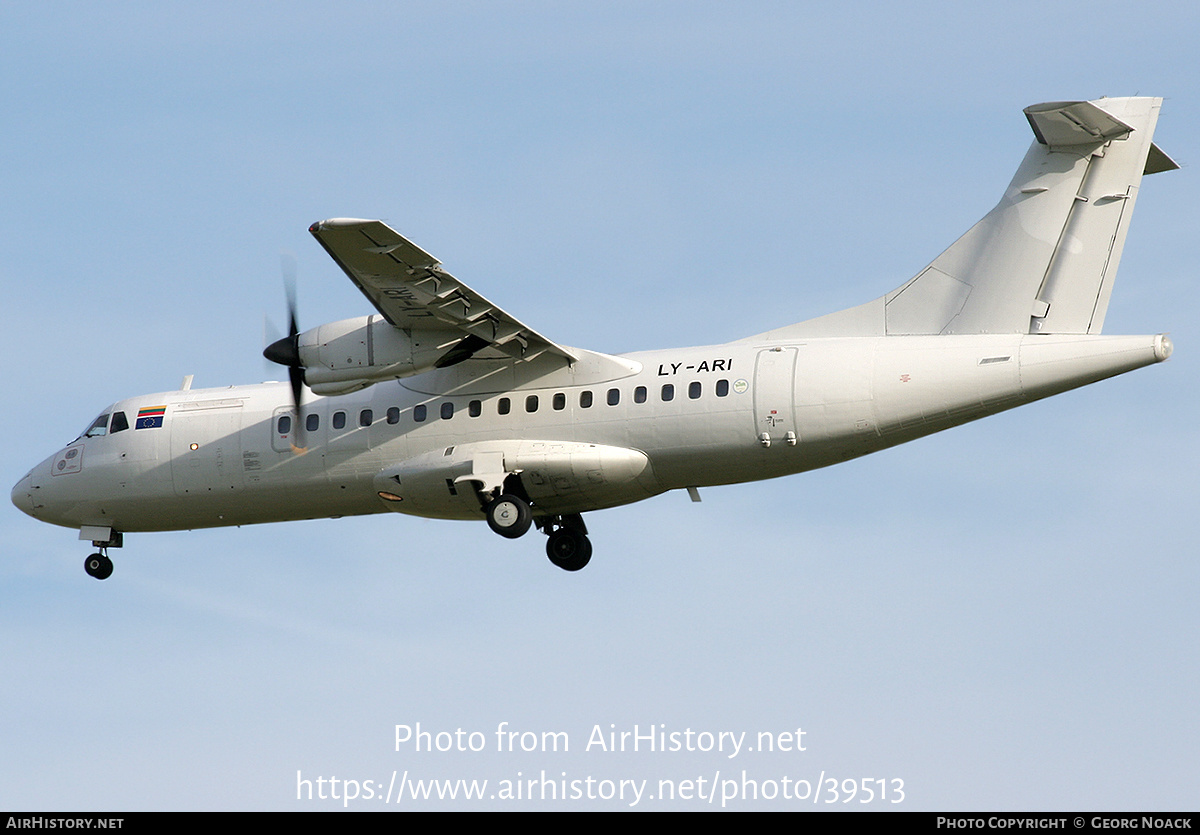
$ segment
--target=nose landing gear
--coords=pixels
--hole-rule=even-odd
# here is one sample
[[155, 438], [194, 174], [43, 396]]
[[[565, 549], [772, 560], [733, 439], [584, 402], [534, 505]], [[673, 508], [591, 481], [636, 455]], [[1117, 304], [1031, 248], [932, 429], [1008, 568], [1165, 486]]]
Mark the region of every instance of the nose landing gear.
[[90, 540], [92, 545], [100, 550], [86, 557], [84, 568], [87, 574], [92, 577], [99, 580], [107, 579], [113, 572], [113, 564], [107, 553], [109, 547], [121, 548], [123, 544], [123, 536], [122, 532], [114, 530], [110, 527], [94, 526], [83, 526], [80, 531], [80, 540]]
[[88, 575], [99, 580], [107, 579], [113, 572], [113, 564], [110, 558], [105, 553], [107, 549], [102, 548], [100, 552], [94, 553], [87, 557], [85, 561], [85, 570]]

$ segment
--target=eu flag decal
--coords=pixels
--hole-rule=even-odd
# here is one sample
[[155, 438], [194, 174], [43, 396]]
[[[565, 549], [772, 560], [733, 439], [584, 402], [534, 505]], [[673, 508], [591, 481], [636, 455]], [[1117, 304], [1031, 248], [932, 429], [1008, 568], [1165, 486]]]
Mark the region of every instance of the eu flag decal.
[[135, 429], [157, 428], [162, 427], [166, 409], [166, 405], [160, 406], [147, 407], [139, 409], [135, 425]]

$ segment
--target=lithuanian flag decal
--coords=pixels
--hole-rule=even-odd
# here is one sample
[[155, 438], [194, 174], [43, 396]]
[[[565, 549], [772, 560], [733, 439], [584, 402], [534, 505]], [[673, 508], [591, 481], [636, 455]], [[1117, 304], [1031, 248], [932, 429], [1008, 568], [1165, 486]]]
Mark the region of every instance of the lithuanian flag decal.
[[135, 425], [135, 429], [157, 428], [162, 427], [166, 409], [166, 405], [161, 406], [146, 407], [139, 409]]

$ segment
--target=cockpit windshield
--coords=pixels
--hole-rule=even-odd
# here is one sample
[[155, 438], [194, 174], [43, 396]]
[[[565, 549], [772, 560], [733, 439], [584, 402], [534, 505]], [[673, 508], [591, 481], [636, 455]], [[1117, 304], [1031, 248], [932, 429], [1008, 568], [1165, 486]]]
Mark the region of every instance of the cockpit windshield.
[[109, 413], [104, 413], [95, 419], [89, 428], [84, 432], [82, 437], [94, 437], [106, 435], [110, 416]]

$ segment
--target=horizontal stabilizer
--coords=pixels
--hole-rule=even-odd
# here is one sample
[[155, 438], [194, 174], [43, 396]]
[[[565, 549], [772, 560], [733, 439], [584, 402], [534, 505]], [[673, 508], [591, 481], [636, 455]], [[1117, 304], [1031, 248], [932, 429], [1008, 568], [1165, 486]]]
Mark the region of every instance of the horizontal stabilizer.
[[1045, 103], [1026, 107], [1024, 111], [1038, 142], [1051, 148], [1095, 144], [1101, 144], [1109, 140], [1129, 134], [1134, 128], [1087, 101]]
[[1179, 169], [1180, 167], [1177, 163], [1160, 149], [1156, 144], [1152, 143], [1150, 149], [1144, 169], [1143, 174], [1146, 175]]

